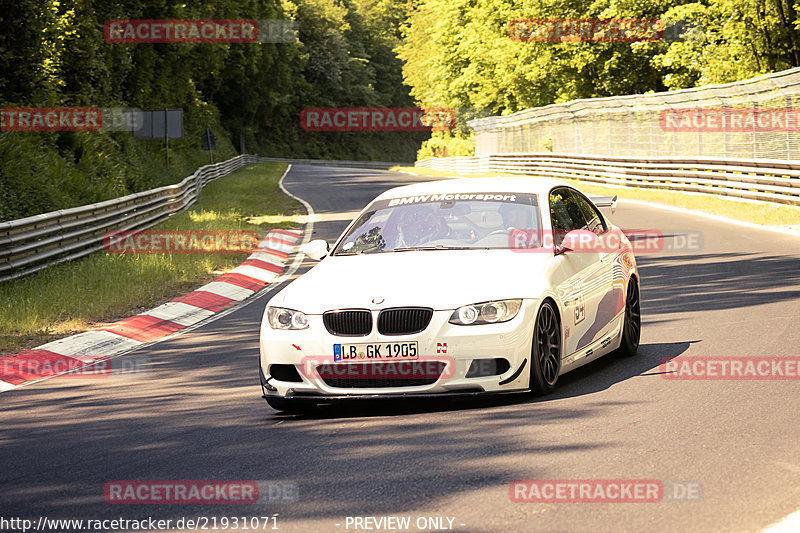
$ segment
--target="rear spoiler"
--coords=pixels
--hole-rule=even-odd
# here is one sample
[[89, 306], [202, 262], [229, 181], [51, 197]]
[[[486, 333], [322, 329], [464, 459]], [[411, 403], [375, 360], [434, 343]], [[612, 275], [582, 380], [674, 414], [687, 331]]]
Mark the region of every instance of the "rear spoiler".
[[597, 196], [587, 195], [590, 200], [599, 208], [606, 208], [610, 207], [612, 210], [616, 208], [617, 195], [611, 196]]

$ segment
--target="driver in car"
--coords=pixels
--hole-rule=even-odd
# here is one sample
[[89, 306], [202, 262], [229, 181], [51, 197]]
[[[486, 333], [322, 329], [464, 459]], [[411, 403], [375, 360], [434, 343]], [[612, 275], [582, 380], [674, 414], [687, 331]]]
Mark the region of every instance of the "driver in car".
[[513, 248], [535, 248], [539, 246], [538, 232], [532, 223], [532, 210], [529, 206], [510, 203], [504, 203], [497, 209], [503, 220], [504, 231], [508, 232], [509, 238], [509, 245]]
[[398, 247], [410, 247], [419, 246], [448, 236], [449, 229], [444, 218], [439, 215], [435, 206], [425, 205], [409, 206], [402, 215], [398, 224], [399, 236]]

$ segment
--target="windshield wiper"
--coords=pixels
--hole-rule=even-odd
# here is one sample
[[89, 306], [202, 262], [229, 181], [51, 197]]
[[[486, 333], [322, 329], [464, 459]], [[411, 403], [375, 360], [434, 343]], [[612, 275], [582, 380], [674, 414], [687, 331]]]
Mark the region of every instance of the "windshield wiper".
[[391, 251], [395, 252], [416, 251], [420, 250], [424, 251], [435, 250], [461, 250], [484, 249], [488, 249], [486, 248], [467, 247], [461, 246], [455, 246], [437, 245], [432, 246], [406, 247], [396, 248]]
[[337, 252], [332, 255], [336, 256], [345, 256], [365, 254], [378, 253], [382, 253], [382, 250], [369, 250], [347, 251], [343, 251]]

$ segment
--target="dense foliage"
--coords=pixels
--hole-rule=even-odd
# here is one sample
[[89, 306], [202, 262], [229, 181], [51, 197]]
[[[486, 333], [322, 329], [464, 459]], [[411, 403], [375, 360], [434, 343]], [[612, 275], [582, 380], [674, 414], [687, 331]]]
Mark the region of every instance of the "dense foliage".
[[[402, 82], [401, 64], [395, 53], [407, 8], [404, 3], [385, 0], [201, 0], [190, 2], [167, 0], [0, 0], [0, 107], [58, 107], [63, 106], [132, 107], [146, 109], [183, 108], [185, 139], [170, 142], [170, 165], [168, 169], [164, 142], [134, 139], [128, 132], [61, 132], [41, 133], [8, 131], [0, 133], [0, 221], [119, 196], [179, 180], [210, 159], [201, 146], [202, 132], [209, 126], [217, 135], [216, 161], [236, 154], [243, 144], [247, 152], [271, 156], [412, 161], [426, 132], [305, 132], [300, 126], [300, 111], [309, 106], [414, 106], [407, 87]], [[289, 43], [222, 44], [122, 44], [105, 42], [103, 22], [115, 19], [214, 19], [297, 20], [299, 39]]]
[[[797, 6], [790, 0], [371, 0], [61, 0], [0, 0], [0, 106], [129, 106], [144, 109], [182, 108], [185, 113], [185, 138], [171, 143], [169, 168], [163, 142], [137, 140], [122, 132], [0, 133], [0, 221], [109, 198], [179, 180], [209, 159], [201, 146], [201, 133], [209, 126], [218, 136], [216, 159], [228, 158], [242, 149], [271, 156], [411, 161], [426, 138], [419, 155], [467, 155], [472, 148], [466, 120], [574, 99], [660, 91], [742, 79], [800, 65]], [[104, 41], [103, 23], [111, 19], [292, 19], [298, 23], [298, 39], [289, 43], [227, 44], [115, 44]], [[681, 41], [627, 42], [518, 42], [509, 37], [508, 22], [514, 18], [648, 18], [696, 25]], [[300, 112], [307, 107], [415, 106], [457, 109], [460, 123], [454, 133], [362, 132], [305, 132], [300, 126]]]
[[[528, 108], [576, 99], [662, 91], [733, 81], [800, 66], [800, 38], [798, 34], [797, 4], [792, 0], [608, 0], [422, 0], [410, 14], [398, 52], [404, 63], [404, 76], [415, 98], [424, 106], [448, 106], [478, 114], [508, 114]], [[660, 19], [668, 26], [687, 30], [667, 34], [667, 39], [650, 42], [521, 42], [510, 39], [508, 21], [518, 19], [550, 19], [555, 18], [608, 19]], [[468, 130], [460, 128], [455, 139], [445, 134], [435, 135], [419, 154], [464, 155]]]

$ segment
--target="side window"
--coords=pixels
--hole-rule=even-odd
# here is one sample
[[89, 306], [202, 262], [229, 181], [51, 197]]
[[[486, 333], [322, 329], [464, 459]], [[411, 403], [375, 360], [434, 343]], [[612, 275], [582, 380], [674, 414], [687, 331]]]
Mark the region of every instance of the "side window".
[[593, 232], [598, 235], [603, 234], [607, 229], [604, 219], [595, 205], [581, 195], [573, 193], [587, 221], [586, 229]]
[[554, 244], [559, 247], [566, 233], [575, 229], [585, 229], [587, 226], [586, 219], [580, 205], [577, 200], [581, 198], [567, 188], [558, 188], [551, 191], [549, 200], [550, 204], [551, 221], [554, 234]]

